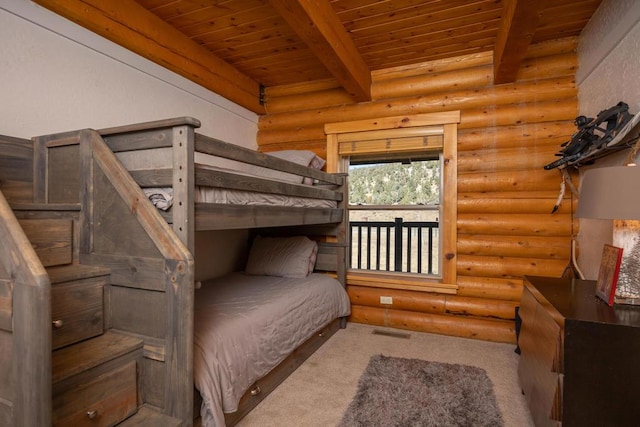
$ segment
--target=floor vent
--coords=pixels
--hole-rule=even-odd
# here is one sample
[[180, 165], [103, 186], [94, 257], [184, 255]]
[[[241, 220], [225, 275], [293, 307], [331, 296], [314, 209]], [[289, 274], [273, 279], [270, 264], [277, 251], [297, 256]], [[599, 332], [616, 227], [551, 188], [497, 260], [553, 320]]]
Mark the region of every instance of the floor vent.
[[407, 333], [396, 332], [373, 329], [372, 334], [387, 336], [396, 338], [409, 339], [411, 335]]

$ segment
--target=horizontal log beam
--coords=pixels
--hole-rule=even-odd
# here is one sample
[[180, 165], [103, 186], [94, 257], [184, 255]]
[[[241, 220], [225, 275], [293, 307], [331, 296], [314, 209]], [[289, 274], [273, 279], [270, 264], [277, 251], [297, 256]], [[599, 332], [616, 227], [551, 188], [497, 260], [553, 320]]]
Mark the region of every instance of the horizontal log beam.
[[[558, 196], [558, 188], [548, 190], [513, 191], [487, 191], [464, 193], [466, 192], [458, 192], [458, 200], [496, 199], [556, 199]], [[565, 192], [564, 198], [568, 200], [571, 196], [570, 192]]]
[[[352, 304], [363, 306], [383, 308], [391, 308], [395, 310], [412, 311], [420, 313], [445, 314], [494, 318], [513, 320], [515, 301], [492, 300], [435, 293], [416, 292], [405, 290], [388, 289], [359, 286], [348, 286], [347, 290]], [[392, 305], [380, 303], [380, 296], [390, 296], [394, 299]]]
[[474, 128], [458, 131], [458, 152], [462, 153], [466, 151], [474, 152], [487, 149], [506, 149], [524, 146], [545, 145], [551, 145], [558, 148], [562, 142], [569, 140], [571, 135], [575, 132], [576, 128], [572, 120], [561, 121], [533, 123], [526, 123], [514, 125]]
[[578, 45], [578, 36], [572, 36], [559, 39], [551, 40], [530, 45], [527, 51], [526, 55], [526, 59], [537, 58], [548, 56], [566, 54], [572, 54], [576, 52]]
[[478, 298], [499, 299], [520, 302], [523, 286], [523, 280], [520, 278], [506, 278], [482, 277], [458, 275], [458, 295]]
[[[327, 134], [339, 133], [341, 137], [344, 141], [345, 133], [382, 131], [417, 127], [435, 127], [439, 131], [436, 133], [443, 133], [442, 126], [446, 124], [459, 123], [461, 114], [457, 111], [450, 110], [424, 114], [414, 113], [409, 115], [387, 116], [363, 119], [364, 120], [351, 120], [344, 122], [325, 124], [324, 129]], [[433, 134], [431, 131], [427, 134]]]
[[267, 113], [271, 114], [309, 110], [356, 103], [350, 95], [343, 88], [333, 88], [331, 89], [315, 92], [309, 92], [302, 94], [274, 97], [267, 95], [265, 99]]
[[[549, 197], [544, 198], [533, 195], [529, 198], [525, 197], [528, 192], [523, 192], [520, 198], [497, 198], [485, 197], [484, 193], [479, 194], [479, 197], [471, 198], [467, 197], [460, 197], [458, 200], [458, 213], [478, 213], [511, 214], [515, 213], [524, 214], [550, 214], [558, 196], [557, 192], [549, 192]], [[572, 202], [568, 200], [562, 203], [558, 211], [561, 214], [571, 214]], [[577, 206], [577, 200], [573, 200], [574, 210]], [[465, 196], [469, 193], [464, 193]], [[565, 196], [570, 196], [565, 193]]]
[[558, 151], [560, 146], [552, 145], [528, 146], [521, 145], [520, 147], [503, 149], [487, 149], [480, 152], [463, 151], [458, 153], [458, 171], [463, 173], [468, 172], [493, 172], [511, 170], [519, 170], [544, 167], [543, 166], [557, 159], [555, 155]]
[[458, 176], [458, 191], [463, 192], [504, 191], [539, 191], [541, 190], [558, 191], [560, 181], [557, 173], [550, 173], [551, 171], [546, 171], [541, 168], [534, 169], [507, 171], [460, 173]]
[[[422, 313], [445, 314], [446, 300], [447, 295], [440, 293], [429, 293], [417, 292], [406, 290], [375, 288], [369, 287], [348, 285], [347, 290], [351, 303], [354, 305], [383, 308], [392, 308], [398, 310], [414, 311]], [[391, 296], [393, 299], [393, 305], [385, 304], [380, 303], [380, 296]]]
[[548, 214], [500, 214], [468, 213], [459, 213], [457, 222], [459, 234], [465, 234], [476, 235], [480, 234], [497, 235], [538, 236], [544, 236], [565, 237], [571, 235], [571, 226], [570, 215]]
[[454, 89], [459, 90], [473, 88], [478, 88], [488, 86], [492, 83], [492, 69], [490, 65], [483, 65], [483, 66], [439, 73], [430, 73], [380, 81], [373, 84], [372, 89], [372, 99], [376, 100], [432, 94], [442, 92], [450, 92]]
[[449, 315], [426, 314], [413, 312], [389, 309], [382, 309], [363, 306], [353, 305], [349, 321], [373, 325], [453, 336], [478, 339], [496, 342], [515, 343], [515, 335], [514, 322], [505, 320], [489, 320]]
[[301, 95], [312, 92], [318, 92], [341, 88], [341, 85], [333, 78], [309, 81], [284, 85], [265, 87], [265, 95], [268, 99], [297, 95]]
[[473, 276], [488, 277], [511, 278], [520, 278], [525, 275], [536, 275], [552, 277], [560, 277], [567, 264], [569, 260], [540, 259], [536, 258], [496, 257], [483, 256], [461, 255], [459, 253], [457, 263], [458, 276], [468, 275]]
[[528, 103], [504, 105], [493, 105], [489, 107], [465, 110], [462, 112], [459, 130], [473, 129], [496, 126], [507, 126], [528, 123], [535, 123], [565, 121], [576, 119], [577, 111], [577, 97], [558, 97], [533, 103]]
[[523, 257], [556, 259], [567, 260], [570, 256], [570, 236], [529, 236], [507, 235], [471, 235], [459, 233], [457, 243], [457, 254], [484, 256]]
[[514, 320], [515, 316], [515, 307], [520, 303], [515, 301], [481, 299], [470, 297], [456, 296], [447, 298], [446, 307], [446, 313], [451, 315], [483, 317], [508, 320]]

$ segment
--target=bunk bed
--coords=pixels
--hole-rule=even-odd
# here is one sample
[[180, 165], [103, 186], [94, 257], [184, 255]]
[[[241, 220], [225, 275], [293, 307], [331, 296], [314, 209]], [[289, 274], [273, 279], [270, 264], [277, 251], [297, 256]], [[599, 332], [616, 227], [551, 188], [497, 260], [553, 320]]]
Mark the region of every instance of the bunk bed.
[[[139, 372], [139, 403], [185, 423], [234, 424], [294, 370], [346, 321], [350, 305], [344, 288], [346, 268], [345, 176], [286, 160], [301, 153], [264, 154], [198, 134], [199, 121], [186, 117], [94, 131], [88, 129], [33, 138], [33, 202], [40, 205], [79, 206], [76, 253], [79, 263], [109, 268], [110, 278], [104, 293], [105, 329], [143, 341], [143, 356]], [[199, 421], [201, 398], [199, 391], [194, 389], [194, 359], [198, 364], [198, 377], [203, 364], [219, 363], [206, 358], [202, 337], [219, 333], [218, 328], [205, 321], [237, 314], [237, 308], [223, 304], [223, 311], [214, 312], [216, 303], [224, 294], [251, 287], [258, 290], [254, 296], [244, 292], [234, 296], [267, 313], [266, 326], [273, 328], [265, 336], [280, 333], [287, 343], [272, 344], [260, 337], [250, 343], [259, 354], [280, 349], [259, 361], [249, 360], [238, 364], [250, 367], [250, 373], [218, 372], [219, 377], [233, 377], [240, 386], [221, 398], [204, 395], [203, 418]], [[247, 271], [195, 281], [195, 265], [210, 262], [196, 251], [196, 236], [203, 240], [220, 238], [213, 230], [246, 230], [249, 242]], [[300, 261], [274, 261], [273, 253], [300, 255], [298, 243], [311, 250], [300, 275]], [[257, 302], [278, 298], [264, 295], [267, 288], [293, 299], [276, 309]], [[271, 323], [276, 318], [305, 323], [308, 327], [289, 329]], [[322, 287], [335, 295], [327, 305], [317, 305], [327, 294], [317, 293]], [[310, 320], [298, 316], [301, 312], [320, 313]], [[240, 336], [234, 323], [226, 339]], [[311, 290], [311, 294], [295, 297], [294, 289]], [[226, 344], [215, 344], [214, 352], [224, 352]], [[259, 195], [257, 200], [243, 201], [246, 194]], [[203, 390], [205, 380], [195, 379]], [[226, 245], [223, 239], [212, 244]], [[298, 304], [312, 302], [316, 307]]]

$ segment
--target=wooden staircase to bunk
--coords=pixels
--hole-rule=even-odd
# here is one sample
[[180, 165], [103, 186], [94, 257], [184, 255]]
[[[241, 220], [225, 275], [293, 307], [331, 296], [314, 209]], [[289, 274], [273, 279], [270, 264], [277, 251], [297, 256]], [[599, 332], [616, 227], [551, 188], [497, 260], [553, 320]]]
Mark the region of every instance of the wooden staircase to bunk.
[[[11, 139], [13, 145], [7, 158], [6, 150], [0, 153], [0, 280], [0, 425], [109, 426], [180, 426], [182, 422], [145, 403], [144, 394], [154, 392], [146, 389], [142, 380], [144, 343], [142, 338], [111, 328], [108, 314], [110, 310], [109, 291], [113, 273], [106, 266], [81, 264], [80, 255], [82, 205], [78, 203], [32, 203], [29, 191], [23, 191], [33, 168], [27, 161], [12, 161], [11, 155], [28, 153], [31, 141]], [[9, 198], [3, 195], [6, 188]]]
[[13, 210], [19, 223], [45, 269], [51, 285], [51, 319], [52, 341], [51, 369], [52, 385], [52, 425], [86, 425], [97, 426], [116, 425], [122, 422], [126, 425], [140, 425], [153, 421], [153, 425], [180, 425], [179, 421], [165, 416], [147, 407], [140, 409], [142, 392], [139, 382], [139, 372], [141, 368], [143, 340], [110, 330], [106, 326], [104, 312], [109, 307], [105, 300], [105, 287], [109, 286], [110, 272], [107, 268], [78, 264], [74, 233], [80, 209], [78, 205], [15, 205]]

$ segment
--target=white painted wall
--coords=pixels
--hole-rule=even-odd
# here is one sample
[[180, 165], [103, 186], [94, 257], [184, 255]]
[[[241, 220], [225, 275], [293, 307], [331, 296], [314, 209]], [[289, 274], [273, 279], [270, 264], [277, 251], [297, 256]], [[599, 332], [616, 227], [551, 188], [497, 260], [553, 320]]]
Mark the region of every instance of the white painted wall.
[[[578, 48], [579, 67], [576, 76], [579, 89], [579, 108], [580, 114], [593, 117], [600, 111], [623, 101], [629, 104], [631, 113], [640, 113], [640, 0], [604, 0], [580, 36]], [[580, 219], [579, 224], [580, 230], [578, 238], [579, 255], [578, 263], [588, 280], [597, 278], [604, 243], [611, 243], [613, 230], [612, 221], [602, 220]], [[601, 159], [592, 167], [601, 167], [622, 164], [627, 153]]]
[[200, 133], [250, 148], [256, 148], [257, 115], [191, 82], [52, 13], [28, 0], [0, 0], [0, 134], [26, 138], [38, 135], [84, 128], [102, 128], [181, 116], [193, 116], [202, 122]]
[[[257, 115], [165, 69], [70, 22], [27, 0], [0, 0], [0, 134], [23, 138], [84, 128], [96, 129], [181, 116], [193, 116], [202, 122], [199, 133], [252, 149], [256, 149]], [[195, 240], [199, 249], [196, 277], [200, 280], [221, 275], [238, 268], [239, 258], [246, 250], [248, 236], [245, 230], [232, 230], [215, 235], [211, 231], [205, 240], [199, 233]]]

